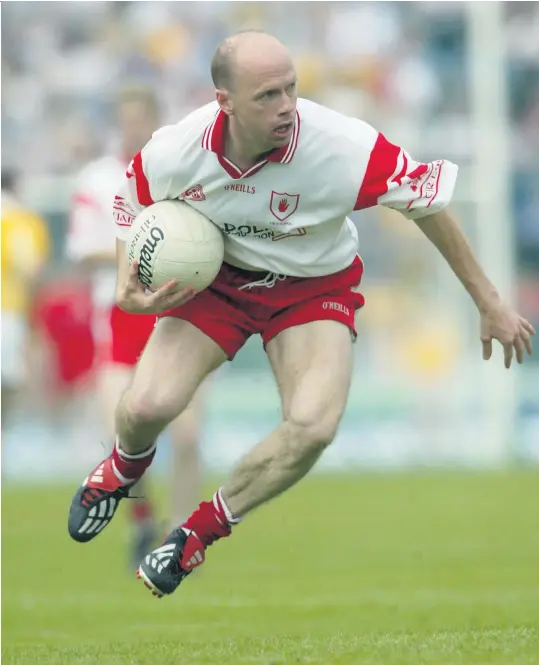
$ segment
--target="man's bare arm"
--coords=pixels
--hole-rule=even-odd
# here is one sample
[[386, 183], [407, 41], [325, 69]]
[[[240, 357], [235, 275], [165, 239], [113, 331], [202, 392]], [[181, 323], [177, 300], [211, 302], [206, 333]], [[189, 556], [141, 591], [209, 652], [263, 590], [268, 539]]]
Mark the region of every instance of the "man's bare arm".
[[444, 257], [451, 268], [471, 296], [480, 312], [501, 300], [497, 291], [486, 275], [476, 258], [469, 242], [456, 219], [445, 209], [430, 215], [423, 217], [415, 221], [427, 238], [431, 241]]
[[483, 344], [483, 358], [489, 359], [492, 352], [492, 339], [496, 339], [504, 346], [505, 366], [510, 367], [514, 347], [519, 364], [523, 361], [524, 347], [530, 356], [532, 349], [530, 335], [534, 335], [535, 331], [529, 322], [504, 303], [495, 287], [488, 278], [477, 260], [467, 239], [454, 217], [445, 209], [414, 221], [440, 252], [475, 302], [481, 317], [481, 340]]

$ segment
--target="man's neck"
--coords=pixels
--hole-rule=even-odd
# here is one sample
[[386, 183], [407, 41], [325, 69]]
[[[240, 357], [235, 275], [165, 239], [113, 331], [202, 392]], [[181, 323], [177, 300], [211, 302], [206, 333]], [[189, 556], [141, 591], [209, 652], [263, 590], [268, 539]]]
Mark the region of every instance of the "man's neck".
[[225, 156], [242, 170], [246, 170], [260, 161], [262, 152], [253, 147], [249, 142], [243, 139], [239, 134], [238, 128], [233, 119], [228, 116], [226, 125], [225, 152]]

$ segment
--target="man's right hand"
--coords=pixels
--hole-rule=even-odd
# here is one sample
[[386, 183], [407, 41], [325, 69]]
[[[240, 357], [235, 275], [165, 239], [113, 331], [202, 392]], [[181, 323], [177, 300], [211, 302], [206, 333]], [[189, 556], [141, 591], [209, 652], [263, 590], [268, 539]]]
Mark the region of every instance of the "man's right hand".
[[117, 305], [126, 312], [140, 314], [159, 314], [182, 305], [192, 299], [197, 293], [193, 287], [187, 287], [179, 291], [177, 289], [178, 283], [176, 279], [170, 281], [151, 294], [145, 293], [145, 288], [138, 279], [138, 262], [134, 260], [130, 266], [126, 284], [118, 285], [117, 298]]

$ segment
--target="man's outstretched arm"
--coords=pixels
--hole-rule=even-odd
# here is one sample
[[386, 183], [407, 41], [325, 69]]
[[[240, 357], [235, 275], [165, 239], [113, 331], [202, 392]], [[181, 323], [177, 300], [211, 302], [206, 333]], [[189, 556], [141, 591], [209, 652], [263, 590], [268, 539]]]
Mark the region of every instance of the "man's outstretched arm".
[[518, 363], [523, 363], [524, 348], [530, 356], [532, 352], [531, 336], [536, 333], [530, 323], [504, 302], [478, 262], [466, 237], [455, 219], [446, 209], [442, 210], [415, 220], [416, 224], [440, 252], [468, 292], [479, 310], [481, 322], [481, 341], [483, 345], [483, 359], [488, 360], [492, 353], [492, 340], [497, 339], [504, 347], [505, 367], [510, 368], [514, 349]]

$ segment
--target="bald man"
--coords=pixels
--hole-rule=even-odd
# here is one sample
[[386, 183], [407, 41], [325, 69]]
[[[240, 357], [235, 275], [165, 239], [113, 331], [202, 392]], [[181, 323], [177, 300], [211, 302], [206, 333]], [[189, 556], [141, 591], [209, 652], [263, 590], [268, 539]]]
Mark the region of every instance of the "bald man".
[[[118, 505], [149, 466], [155, 453], [155, 442], [162, 429], [185, 408], [203, 379], [237, 352], [252, 334], [261, 335], [282, 399], [282, 423], [242, 459], [223, 486], [140, 563], [138, 575], [157, 597], [172, 593], [191, 571], [204, 562], [207, 546], [230, 535], [244, 516], [301, 480], [333, 440], [346, 405], [352, 374], [355, 313], [365, 303], [359, 287], [364, 267], [359, 256], [357, 231], [346, 215], [378, 204], [400, 211], [406, 219], [414, 221], [445, 258], [478, 307], [484, 358], [490, 358], [493, 338], [502, 342], [508, 368], [515, 350], [519, 364], [526, 349], [531, 354], [532, 326], [503, 301], [477, 262], [460, 228], [446, 209], [453, 192], [458, 168], [445, 159], [421, 164], [366, 123], [297, 97], [295, 68], [284, 46], [268, 34], [247, 31], [229, 38], [218, 48], [211, 65], [217, 100], [196, 111], [176, 125], [160, 129], [135, 159], [117, 196], [122, 212], [117, 218], [118, 273], [117, 305], [130, 312], [153, 312], [161, 316], [116, 412], [117, 441], [112, 454], [95, 469], [73, 497], [68, 528], [75, 541], [87, 542], [108, 525]], [[125, 261], [126, 228], [144, 207], [165, 199], [183, 200], [211, 219], [225, 235], [225, 261], [211, 287], [196, 295], [190, 287], [178, 292], [173, 281], [149, 296], [138, 282], [136, 261], [130, 267]]]

